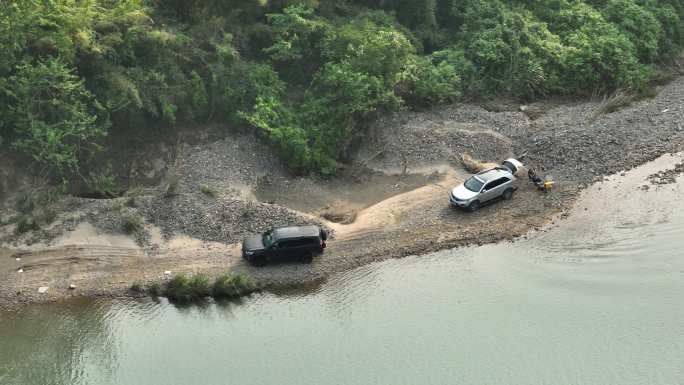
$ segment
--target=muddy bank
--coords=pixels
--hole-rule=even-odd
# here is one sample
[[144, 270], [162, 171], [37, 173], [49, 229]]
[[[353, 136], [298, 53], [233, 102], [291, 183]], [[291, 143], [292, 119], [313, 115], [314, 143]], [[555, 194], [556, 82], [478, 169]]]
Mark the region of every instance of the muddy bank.
[[[182, 145], [160, 184], [146, 187], [114, 200], [67, 198], [54, 203], [59, 210], [54, 220], [38, 229], [18, 234], [12, 204], [4, 207], [0, 230], [0, 306], [39, 301], [48, 301], [70, 296], [127, 295], [132, 283], [160, 282], [169, 278], [164, 272], [200, 272], [213, 276], [228, 271], [242, 271], [252, 276], [259, 284], [273, 287], [319, 281], [334, 273], [378, 260], [466, 245], [513, 239], [545, 226], [571, 207], [583, 188], [595, 181], [683, 148], [684, 78], [680, 78], [665, 87], [658, 96], [610, 114], [595, 114], [601, 104], [588, 102], [550, 108], [534, 120], [521, 111], [493, 112], [473, 105], [456, 105], [425, 112], [398, 114], [378, 121], [367, 140], [355, 149], [352, 162], [334, 179], [290, 175], [279, 160], [256, 138], [242, 133], [204, 144]], [[448, 206], [447, 193], [467, 175], [460, 162], [464, 153], [485, 161], [499, 161], [510, 156], [523, 157], [524, 164], [556, 179], [557, 187], [551, 194], [541, 194], [525, 181], [512, 201], [497, 203], [471, 215], [453, 210]], [[329, 228], [334, 236], [325, 255], [309, 266], [293, 264], [256, 269], [242, 262], [237, 242], [246, 235], [278, 225], [316, 223]], [[668, 172], [659, 179], [677, 177]]]
[[[565, 212], [553, 205], [554, 200], [525, 184], [512, 201], [498, 203], [473, 214], [454, 211], [444, 205], [444, 194], [460, 179], [454, 174], [445, 176], [439, 182], [397, 195], [361, 211], [352, 225], [328, 223], [336, 232], [336, 239], [330, 241], [326, 254], [309, 266], [289, 264], [255, 268], [243, 263], [238, 245], [204, 241], [186, 236], [163, 237], [159, 228], [150, 239], [151, 247], [141, 247], [131, 237], [101, 233], [92, 225], [83, 223], [47, 248], [37, 247], [22, 252], [0, 248], [0, 266], [4, 278], [0, 286], [2, 306], [8, 308], [23, 303], [52, 301], [71, 296], [117, 296], [138, 295], [129, 290], [132, 284], [160, 283], [170, 277], [164, 272], [200, 272], [213, 277], [226, 271], [237, 271], [249, 274], [260, 285], [276, 290], [303, 284], [321, 282], [334, 273], [376, 261], [461, 246], [509, 240], [525, 235], [532, 229], [545, 229], [561, 220]], [[684, 154], [669, 155], [625, 173], [616, 174], [592, 186], [574, 209], [576, 215], [598, 215], [608, 202], [626, 193], [645, 194], [645, 187], [666, 188], [653, 179], [657, 175], [679, 176], [679, 165], [684, 159]], [[524, 215], [517, 210], [524, 205], [532, 211]], [[39, 288], [47, 289], [44, 293], [38, 293]]]

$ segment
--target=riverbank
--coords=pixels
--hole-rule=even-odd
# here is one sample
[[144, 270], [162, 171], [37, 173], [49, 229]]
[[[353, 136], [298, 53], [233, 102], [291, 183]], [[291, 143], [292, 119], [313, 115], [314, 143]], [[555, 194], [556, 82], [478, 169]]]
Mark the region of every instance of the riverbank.
[[[678, 176], [675, 183], [651, 185], [647, 180], [651, 170], [642, 168], [589, 187], [577, 201], [569, 217], [552, 228], [512, 242], [462, 248], [366, 265], [331, 276], [324, 284], [295, 290], [259, 293], [237, 301], [207, 300], [189, 304], [171, 303], [164, 298], [76, 299], [38, 306], [26, 306], [15, 312], [0, 312], [0, 378], [3, 385], [85, 384], [146, 385], [186, 383], [225, 384], [225, 379], [252, 384], [390, 383], [395, 384], [476, 384], [572, 384], [677, 385], [681, 376], [681, 348], [684, 343], [684, 301], [684, 261], [681, 257], [684, 216], [684, 177]], [[666, 168], [677, 158], [667, 157], [648, 166], [653, 169]], [[226, 348], [241, 353], [226, 360]]]
[[[239, 133], [207, 144], [181, 145], [162, 154], [168, 162], [146, 161], [158, 174], [167, 175], [158, 186], [146, 188], [113, 200], [67, 198], [54, 203], [59, 210], [54, 221], [42, 228], [17, 235], [16, 224], [5, 220], [0, 232], [0, 307], [7, 308], [26, 303], [52, 301], [74, 296], [131, 296], [130, 286], [164, 282], [173, 273], [202, 273], [212, 277], [229, 271], [249, 274], [260, 287], [274, 288], [322, 281], [334, 273], [377, 261], [461, 246], [515, 239], [563, 218], [583, 189], [609, 175], [622, 173], [665, 154], [682, 151], [684, 140], [684, 78], [679, 78], [664, 87], [656, 97], [608, 114], [600, 114], [602, 103], [592, 102], [555, 106], [533, 119], [523, 111], [489, 111], [477, 106], [461, 104], [425, 112], [397, 114], [377, 122], [369, 137], [357, 146], [349, 166], [335, 180], [292, 176], [256, 138]], [[447, 193], [467, 174], [458, 161], [463, 153], [488, 162], [525, 154], [524, 164], [556, 179], [557, 190], [543, 195], [525, 182], [513, 200], [492, 205], [472, 214], [455, 211], [448, 206]], [[254, 268], [241, 261], [238, 242], [247, 234], [262, 231], [269, 227], [297, 223], [318, 223], [331, 229], [334, 236], [325, 255], [309, 266], [293, 264]], [[652, 173], [675, 167], [667, 162], [658, 166]], [[2, 217], [14, 215], [6, 205]]]

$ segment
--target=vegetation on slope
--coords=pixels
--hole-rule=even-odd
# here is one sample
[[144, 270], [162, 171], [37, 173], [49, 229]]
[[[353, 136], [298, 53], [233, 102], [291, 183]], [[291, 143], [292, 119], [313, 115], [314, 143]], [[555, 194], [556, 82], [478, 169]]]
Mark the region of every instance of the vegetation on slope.
[[103, 137], [154, 125], [168, 127], [188, 122], [224, 122], [251, 127], [264, 133], [294, 170], [333, 173], [348, 144], [363, 134], [364, 123], [378, 112], [421, 107], [457, 100], [464, 95], [509, 94], [528, 99], [548, 94], [589, 94], [621, 89], [640, 91], [655, 74], [655, 66], [677, 57], [684, 42], [684, 0], [675, 0], [299, 0], [8, 0], [0, 2], [0, 143], [27, 153], [64, 181], [79, 175], [79, 165], [96, 151]]

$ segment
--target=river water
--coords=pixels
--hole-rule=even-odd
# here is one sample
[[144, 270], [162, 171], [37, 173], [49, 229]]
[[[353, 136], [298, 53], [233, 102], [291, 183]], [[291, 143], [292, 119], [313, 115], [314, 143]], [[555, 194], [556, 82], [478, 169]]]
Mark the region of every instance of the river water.
[[240, 302], [177, 307], [162, 300], [76, 301], [27, 308], [15, 313], [0, 314], [0, 384], [116, 384], [120, 385], [191, 384], [554, 384], [684, 385], [684, 182], [640, 190], [648, 173], [671, 164], [675, 158], [669, 157], [590, 189], [570, 216], [550, 230], [516, 242], [446, 251], [427, 256], [387, 261], [337, 275], [318, 288], [299, 293], [257, 294]]

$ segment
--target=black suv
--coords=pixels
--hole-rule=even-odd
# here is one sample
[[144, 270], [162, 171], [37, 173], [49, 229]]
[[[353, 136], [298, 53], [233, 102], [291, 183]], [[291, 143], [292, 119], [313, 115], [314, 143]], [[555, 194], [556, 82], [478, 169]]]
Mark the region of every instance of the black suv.
[[245, 259], [255, 266], [263, 266], [270, 262], [279, 262], [296, 260], [305, 263], [311, 263], [314, 256], [322, 254], [326, 246], [327, 233], [317, 226], [293, 226], [272, 229], [262, 234], [253, 236], [243, 241], [242, 248], [242, 254]]

